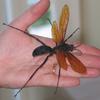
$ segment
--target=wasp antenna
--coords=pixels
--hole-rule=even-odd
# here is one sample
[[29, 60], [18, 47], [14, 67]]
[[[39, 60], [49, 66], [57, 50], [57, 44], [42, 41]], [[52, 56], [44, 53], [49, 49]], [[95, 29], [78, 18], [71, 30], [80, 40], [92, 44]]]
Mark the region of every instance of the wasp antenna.
[[65, 39], [64, 43], [65, 42], [70, 38], [79, 30], [80, 30], [79, 26], [78, 28], [76, 28], [74, 32], [66, 39]]
[[43, 66], [49, 58], [51, 55], [52, 57], [53, 52], [51, 52], [45, 59], [43, 62], [44, 63], [40, 63], [42, 64], [31, 74], [29, 78], [25, 83], [17, 92], [14, 96], [15, 97], [19, 94], [28, 83], [30, 81], [40, 68], [44, 67]]
[[52, 27], [52, 23], [50, 19], [48, 17], [47, 20], [51, 25]]
[[33, 38], [39, 42], [43, 45], [47, 46], [46, 45], [46, 44], [36, 37], [32, 35], [27, 32], [15, 27], [5, 23], [2, 24], [5, 25], [17, 30], [24, 33], [29, 36]]

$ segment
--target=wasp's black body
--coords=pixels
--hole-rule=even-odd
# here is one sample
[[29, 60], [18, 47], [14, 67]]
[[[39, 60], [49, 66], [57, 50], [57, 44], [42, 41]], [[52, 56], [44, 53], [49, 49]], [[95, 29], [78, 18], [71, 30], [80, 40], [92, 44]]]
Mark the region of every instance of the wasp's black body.
[[33, 54], [32, 52], [33, 57], [45, 54], [50, 53], [56, 53], [57, 50], [65, 52], [70, 52], [74, 50], [74, 45], [70, 44], [63, 43], [59, 44], [59, 45], [52, 48], [50, 46], [44, 45], [37, 47], [33, 52]]

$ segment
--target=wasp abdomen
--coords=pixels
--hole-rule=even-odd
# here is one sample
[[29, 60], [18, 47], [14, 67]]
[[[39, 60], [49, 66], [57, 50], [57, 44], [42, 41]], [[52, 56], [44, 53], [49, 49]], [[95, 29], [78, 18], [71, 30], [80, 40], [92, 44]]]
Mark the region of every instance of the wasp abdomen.
[[37, 56], [48, 53], [52, 52], [52, 48], [51, 47], [42, 45], [42, 46], [37, 47], [33, 52], [32, 54], [33, 56]]

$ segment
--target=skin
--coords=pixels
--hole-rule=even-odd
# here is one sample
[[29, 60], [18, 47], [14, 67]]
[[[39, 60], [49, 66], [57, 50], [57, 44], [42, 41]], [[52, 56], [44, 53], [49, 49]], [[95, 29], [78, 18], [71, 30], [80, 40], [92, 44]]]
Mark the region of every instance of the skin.
[[[41, 45], [39, 42], [38, 42], [33, 38], [17, 30], [7, 27], [6, 28], [3, 32], [0, 33], [0, 77], [0, 87], [7, 88], [19, 88], [23, 86], [30, 76], [41, 63], [43, 62], [47, 55], [45, 55], [37, 57], [32, 57], [32, 53], [35, 48]], [[85, 77], [85, 78], [89, 78], [96, 77], [100, 75], [100, 50], [96, 48], [83, 44], [81, 44], [78, 48], [80, 51], [81, 49], [82, 54], [81, 56], [77, 56], [84, 64], [87, 68], [87, 73], [86, 75], [82, 75], [75, 72], [71, 70], [70, 66], [67, 71], [63, 70], [61, 70], [61, 75], [60, 80], [59, 87], [69, 87], [78, 86], [80, 83], [80, 78]], [[27, 85], [26, 87], [33, 86], [56, 86], [57, 82], [57, 78], [58, 78], [57, 74], [58, 66], [55, 55], [49, 58], [49, 59], [46, 63], [35, 75], [30, 81]], [[10, 25], [11, 25], [25, 31], [28, 27], [42, 16], [47, 10], [50, 4], [49, 0], [40, 0], [40, 2], [34, 6], [33, 6], [24, 13], [19, 17], [13, 21]], [[53, 47], [54, 46], [54, 42], [50, 39], [41, 37], [37, 37], [48, 45]], [[56, 65], [55, 69], [54, 66], [54, 65]], [[26, 19], [28, 20], [23, 20]]]

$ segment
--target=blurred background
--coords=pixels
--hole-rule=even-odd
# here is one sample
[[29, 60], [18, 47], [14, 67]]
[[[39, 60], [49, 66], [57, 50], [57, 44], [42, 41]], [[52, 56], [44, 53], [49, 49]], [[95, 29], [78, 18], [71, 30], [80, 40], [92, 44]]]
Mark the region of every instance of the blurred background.
[[[79, 40], [87, 44], [100, 48], [100, 20], [99, 22], [100, 15], [99, 11], [100, 7], [100, 0], [57, 0], [51, 0], [51, 5], [48, 11], [41, 19], [31, 26], [28, 29], [31, 34], [36, 34], [42, 36], [51, 38], [51, 25], [47, 22], [46, 18], [49, 18], [51, 21], [56, 20], [58, 21], [61, 9], [64, 4], [68, 4], [70, 8], [70, 19], [67, 32], [70, 34], [71, 33], [78, 27], [81, 29], [79, 33], [74, 36], [71, 40], [72, 41]], [[15, 99], [13, 96], [16, 92], [18, 90], [4, 89], [0, 89], [0, 100], [100, 100], [100, 78], [92, 78], [88, 79], [82, 79], [81, 82], [80, 86], [73, 88], [60, 88], [56, 96], [53, 94], [55, 89], [56, 88], [36, 87], [24, 89]], [[40, 0], [0, 0], [0, 23], [7, 22], [5, 23], [9, 23], [14, 19], [21, 14], [33, 4], [37, 3]], [[3, 28], [2, 24], [1, 26], [0, 24], [0, 30], [4, 29]]]

